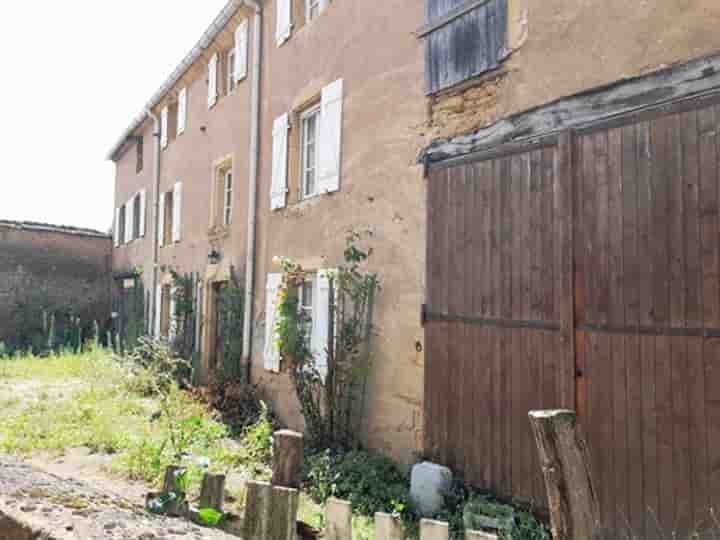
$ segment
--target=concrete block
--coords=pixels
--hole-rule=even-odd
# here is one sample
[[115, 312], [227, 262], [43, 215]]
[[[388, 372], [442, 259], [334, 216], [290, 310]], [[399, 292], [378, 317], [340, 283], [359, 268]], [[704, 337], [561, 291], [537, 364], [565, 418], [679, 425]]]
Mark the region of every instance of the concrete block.
[[352, 540], [352, 513], [351, 506], [349, 502], [333, 498], [329, 498], [326, 504], [326, 519], [325, 540]]
[[450, 489], [452, 482], [452, 473], [449, 468], [428, 462], [424, 462], [414, 466], [411, 475], [411, 496], [417, 507], [421, 515], [427, 516], [432, 515], [442, 509], [444, 502], [444, 494]]
[[375, 519], [374, 540], [404, 540], [404, 531], [399, 519], [390, 514], [382, 513], [375, 513]]
[[447, 522], [443, 522], [426, 519], [422, 519], [420, 522], [420, 540], [448, 540], [449, 536], [449, 525]]

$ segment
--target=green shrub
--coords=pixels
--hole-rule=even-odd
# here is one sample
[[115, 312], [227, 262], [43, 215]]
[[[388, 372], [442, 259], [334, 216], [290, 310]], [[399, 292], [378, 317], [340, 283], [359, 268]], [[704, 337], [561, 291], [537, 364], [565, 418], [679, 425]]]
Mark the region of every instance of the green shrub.
[[336, 497], [350, 502], [354, 513], [372, 517], [377, 512], [387, 512], [400, 516], [409, 535], [415, 535], [417, 527], [417, 516], [409, 495], [409, 479], [392, 460], [379, 454], [365, 451], [355, 451], [343, 454], [332, 454], [329, 450], [310, 457], [306, 460], [305, 479], [305, 487], [314, 501], [323, 504], [330, 497]]

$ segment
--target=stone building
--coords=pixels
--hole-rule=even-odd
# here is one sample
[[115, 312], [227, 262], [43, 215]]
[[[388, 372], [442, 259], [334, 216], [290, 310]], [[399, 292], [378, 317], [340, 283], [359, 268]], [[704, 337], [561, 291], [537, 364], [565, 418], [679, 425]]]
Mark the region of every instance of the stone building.
[[[272, 261], [278, 256], [291, 256], [309, 270], [331, 269], [340, 263], [347, 229], [371, 229], [372, 266], [384, 281], [376, 309], [373, 361], [362, 440], [406, 463], [417, 450], [471, 474], [473, 483], [541, 505], [526, 414], [529, 407], [576, 405], [588, 387], [573, 364], [545, 382], [559, 391], [551, 399], [535, 401], [527, 391], [507, 389], [509, 378], [476, 385], [478, 358], [489, 350], [482, 340], [466, 344], [469, 328], [494, 326], [502, 319], [478, 290], [489, 272], [474, 271], [499, 248], [472, 258], [480, 241], [472, 236], [473, 227], [445, 230], [435, 238], [438, 200], [449, 209], [447, 196], [432, 189], [455, 181], [446, 171], [484, 157], [516, 152], [512, 144], [531, 145], [589, 125], [717, 91], [720, 5], [706, 0], [587, 1], [487, 0], [390, 0], [381, 3], [340, 0], [232, 0], [114, 146], [109, 156], [117, 163], [114, 271], [120, 279], [132, 275], [145, 284], [149, 329], [161, 334], [171, 329], [162, 317], [171, 312], [169, 268], [197, 275], [199, 312], [196, 343], [205, 370], [217, 362], [213, 298], [235, 270], [247, 290], [242, 367], [271, 397], [284, 422], [301, 428], [297, 404], [286, 373], [266, 351], [272, 312], [278, 269]], [[687, 438], [681, 421], [669, 421], [672, 441], [658, 435], [643, 464], [651, 462], [655, 452], [688, 465]], [[492, 417], [510, 425], [499, 447], [472, 446], [469, 441], [481, 441]], [[637, 498], [637, 477], [619, 500], [635, 520], [656, 497]], [[454, 300], [478, 302], [464, 313], [454, 312], [441, 302], [463, 278], [470, 289]], [[681, 484], [667, 511], [688, 522], [687, 485]], [[530, 379], [537, 375], [515, 357], [496, 360]], [[451, 327], [451, 323], [468, 324], [444, 344], [432, 328]], [[706, 143], [717, 134], [714, 116], [702, 130]], [[459, 212], [471, 201], [459, 195], [448, 211]], [[463, 170], [459, 184], [469, 184], [481, 173]], [[553, 153], [545, 164], [548, 174], [563, 161]], [[545, 267], [535, 260], [528, 274], [537, 278]], [[668, 406], [649, 407], [643, 423]], [[711, 297], [716, 275], [709, 269], [706, 281]], [[618, 452], [617, 462], [627, 469], [630, 455]], [[532, 289], [528, 281], [514, 292], [518, 298]], [[444, 399], [456, 398], [463, 408], [446, 407]], [[626, 474], [613, 472], [613, 481], [623, 485]], [[539, 301], [527, 306], [528, 314], [545, 306]], [[328, 306], [313, 302], [312, 309], [321, 314]], [[620, 437], [612, 452], [631, 443]], [[703, 214], [717, 219], [717, 204]], [[539, 249], [528, 242], [521, 255]], [[558, 321], [544, 322], [551, 332]], [[572, 267], [564, 276], [573, 283]], [[518, 169], [531, 173], [532, 163]], [[708, 200], [718, 194], [714, 183]], [[712, 500], [706, 485], [702, 497]]]
[[79, 318], [83, 327], [89, 330], [97, 320], [99, 327], [104, 327], [110, 317], [110, 272], [112, 244], [109, 235], [94, 230], [27, 222], [0, 221], [0, 341], [11, 347], [31, 347], [47, 333], [48, 317], [55, 314], [59, 326], [62, 317], [70, 314]]

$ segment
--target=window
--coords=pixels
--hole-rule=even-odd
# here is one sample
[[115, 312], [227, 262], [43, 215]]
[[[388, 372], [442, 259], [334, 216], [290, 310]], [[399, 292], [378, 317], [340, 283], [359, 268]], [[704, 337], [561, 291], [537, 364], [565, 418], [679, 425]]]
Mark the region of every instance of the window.
[[140, 135], [136, 140], [136, 173], [140, 173], [143, 169], [144, 164], [143, 159], [144, 161], [144, 138]]
[[162, 196], [165, 198], [165, 207], [164, 211], [165, 217], [164, 221], [165, 225], [162, 230], [163, 242], [165, 245], [172, 243], [173, 220], [175, 213], [173, 209], [174, 204], [172, 191], [169, 191]]
[[140, 238], [141, 234], [141, 196], [139, 193], [132, 199], [133, 211], [133, 224], [132, 222], [133, 231], [132, 238], [136, 239]]
[[320, 108], [316, 107], [304, 113], [301, 117], [302, 130], [301, 139], [301, 198], [306, 198], [311, 197], [317, 194], [318, 182], [318, 148], [320, 117]]
[[306, 0], [307, 4], [307, 17], [308, 21], [312, 21], [315, 18], [320, 14], [320, 0]]
[[122, 205], [118, 211], [118, 221], [117, 225], [119, 244], [125, 243], [126, 235], [126, 205]]
[[417, 35], [425, 41], [425, 75], [426, 93], [433, 94], [498, 68], [508, 56], [509, 51], [506, 43], [508, 12], [508, 0], [490, 0], [483, 2], [464, 0], [449, 2], [442, 0], [425, 0], [425, 9], [428, 23], [418, 30]]
[[236, 52], [234, 48], [227, 51], [226, 62], [226, 93], [229, 95], [234, 93], [236, 89], [237, 84], [235, 74], [236, 56]]
[[227, 170], [224, 175], [223, 206], [223, 225], [227, 226], [231, 224], [232, 210], [233, 175], [232, 170]]
[[300, 317], [300, 321], [303, 327], [305, 335], [307, 348], [311, 347], [313, 324], [313, 292], [314, 278], [308, 277], [307, 281], [300, 285], [298, 291], [298, 306]]

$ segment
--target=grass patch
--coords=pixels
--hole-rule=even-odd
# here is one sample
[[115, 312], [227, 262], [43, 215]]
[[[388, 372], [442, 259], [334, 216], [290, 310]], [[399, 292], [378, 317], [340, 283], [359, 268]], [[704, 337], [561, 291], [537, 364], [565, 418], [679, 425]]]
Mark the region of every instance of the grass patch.
[[[153, 487], [157, 486], [167, 465], [177, 463], [189, 466], [192, 492], [196, 491], [204, 470], [227, 473], [237, 471], [252, 477], [267, 477], [272, 427], [265, 413], [261, 421], [247, 429], [247, 435], [240, 442], [229, 440], [228, 429], [201, 399], [171, 384], [162, 395], [151, 395], [139, 380], [152, 376], [144, 369], [129, 366], [102, 349], [81, 355], [69, 353], [42, 358], [29, 355], [0, 359], [0, 398], [7, 406], [0, 422], [0, 452], [25, 455], [41, 451], [61, 455], [67, 448], [86, 447], [97, 453], [116, 455], [110, 468], [128, 478], [143, 481]], [[20, 395], [3, 396], [3, 389], [11, 389]]]

